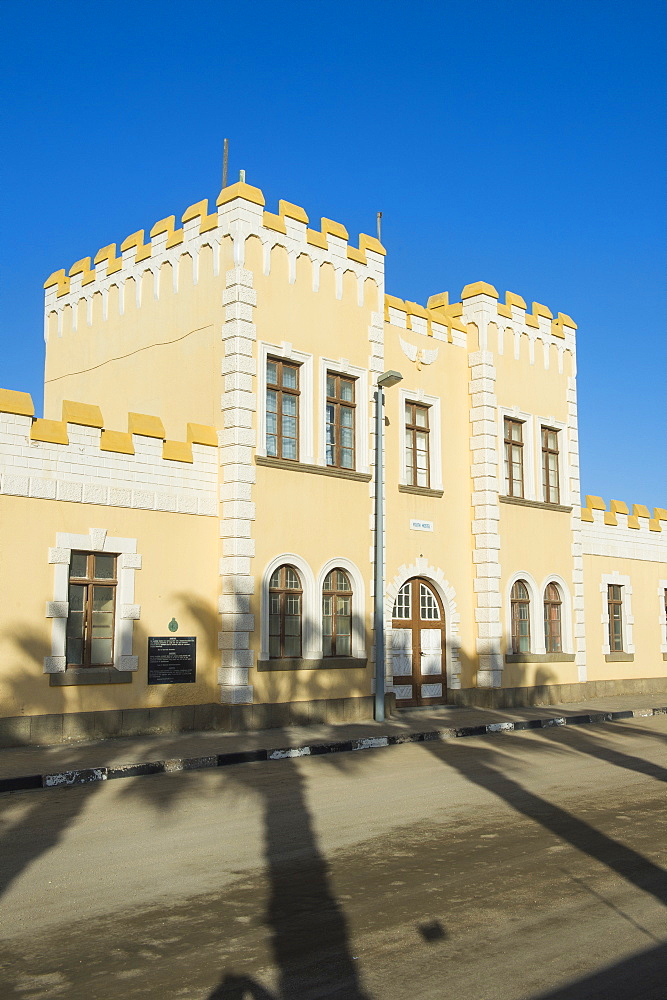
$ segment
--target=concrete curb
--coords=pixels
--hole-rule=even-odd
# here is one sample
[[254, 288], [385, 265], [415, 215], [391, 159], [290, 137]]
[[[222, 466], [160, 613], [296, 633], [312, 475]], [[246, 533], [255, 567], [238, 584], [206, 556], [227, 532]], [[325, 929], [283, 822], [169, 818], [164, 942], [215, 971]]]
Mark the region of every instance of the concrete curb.
[[272, 761], [342, 752], [349, 752], [431, 741], [436, 741], [508, 732], [564, 726], [595, 724], [667, 714], [667, 707], [592, 713], [539, 719], [509, 721], [482, 725], [378, 736], [284, 748], [248, 750], [187, 758], [179, 758], [115, 766], [77, 769], [55, 773], [31, 775], [0, 779], [0, 793], [39, 788], [67, 787], [115, 779], [204, 769], [255, 762]]

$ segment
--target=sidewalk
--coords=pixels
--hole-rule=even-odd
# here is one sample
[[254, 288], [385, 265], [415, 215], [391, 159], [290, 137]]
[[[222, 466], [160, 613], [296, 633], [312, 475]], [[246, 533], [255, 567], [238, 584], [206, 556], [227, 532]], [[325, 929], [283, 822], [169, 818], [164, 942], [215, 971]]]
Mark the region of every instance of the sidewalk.
[[352, 724], [310, 726], [236, 733], [206, 732], [169, 733], [112, 739], [92, 742], [0, 749], [0, 792], [31, 788], [71, 785], [109, 779], [222, 766], [290, 757], [360, 750], [428, 739], [446, 739], [559, 725], [584, 725], [667, 713], [667, 694], [592, 699], [584, 702], [533, 708], [497, 710], [448, 706], [405, 710], [383, 723], [368, 721]]

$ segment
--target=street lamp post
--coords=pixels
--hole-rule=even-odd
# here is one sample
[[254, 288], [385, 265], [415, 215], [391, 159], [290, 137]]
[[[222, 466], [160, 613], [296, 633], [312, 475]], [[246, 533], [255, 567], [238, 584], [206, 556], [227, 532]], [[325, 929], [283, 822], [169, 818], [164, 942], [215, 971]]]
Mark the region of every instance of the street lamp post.
[[402, 380], [402, 374], [391, 369], [378, 377], [375, 395], [376, 413], [375, 460], [375, 535], [374, 558], [374, 620], [375, 642], [375, 706], [374, 717], [376, 721], [383, 722], [385, 718], [385, 652], [384, 629], [384, 561], [383, 557], [384, 539], [383, 482], [384, 403], [384, 388], [389, 388]]

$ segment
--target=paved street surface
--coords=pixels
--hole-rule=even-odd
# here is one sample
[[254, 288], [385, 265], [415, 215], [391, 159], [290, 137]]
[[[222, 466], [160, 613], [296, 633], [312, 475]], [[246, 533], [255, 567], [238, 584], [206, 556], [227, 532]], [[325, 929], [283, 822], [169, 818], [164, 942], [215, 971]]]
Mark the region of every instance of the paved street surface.
[[333, 997], [339, 1000], [560, 1000], [667, 1000], [667, 813], [667, 716], [595, 726], [560, 728], [216, 769], [0, 795], [0, 996], [25, 1000], [133, 1000], [295, 1000]]

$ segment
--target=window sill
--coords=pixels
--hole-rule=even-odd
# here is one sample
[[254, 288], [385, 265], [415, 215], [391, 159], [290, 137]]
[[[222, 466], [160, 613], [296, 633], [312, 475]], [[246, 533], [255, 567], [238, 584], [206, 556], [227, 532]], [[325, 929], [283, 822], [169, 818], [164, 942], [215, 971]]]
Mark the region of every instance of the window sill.
[[401, 484], [398, 487], [399, 492], [436, 498], [441, 498], [444, 494], [444, 490], [439, 490], [428, 488]]
[[275, 671], [308, 670], [324, 669], [364, 669], [368, 662], [366, 657], [328, 657], [312, 660], [297, 658], [279, 658], [257, 662], [257, 668], [258, 672]]
[[570, 513], [573, 507], [521, 498], [511, 496], [501, 495], [498, 500], [502, 503], [506, 503], [543, 509], [548, 510], [565, 512]]
[[575, 662], [575, 654], [562, 652], [538, 653], [525, 652], [523, 653], [507, 653], [504, 660], [508, 663], [544, 663]]
[[612, 652], [605, 654], [605, 662], [630, 662], [634, 660], [634, 654], [621, 651], [616, 652]]
[[367, 483], [371, 481], [371, 474], [364, 473], [348, 470], [308, 464], [265, 456], [255, 456], [255, 461], [257, 465], [285, 470], [340, 478]]
[[120, 671], [112, 667], [71, 667], [62, 672], [50, 674], [50, 686], [69, 686], [126, 683], [132, 683], [132, 671]]

